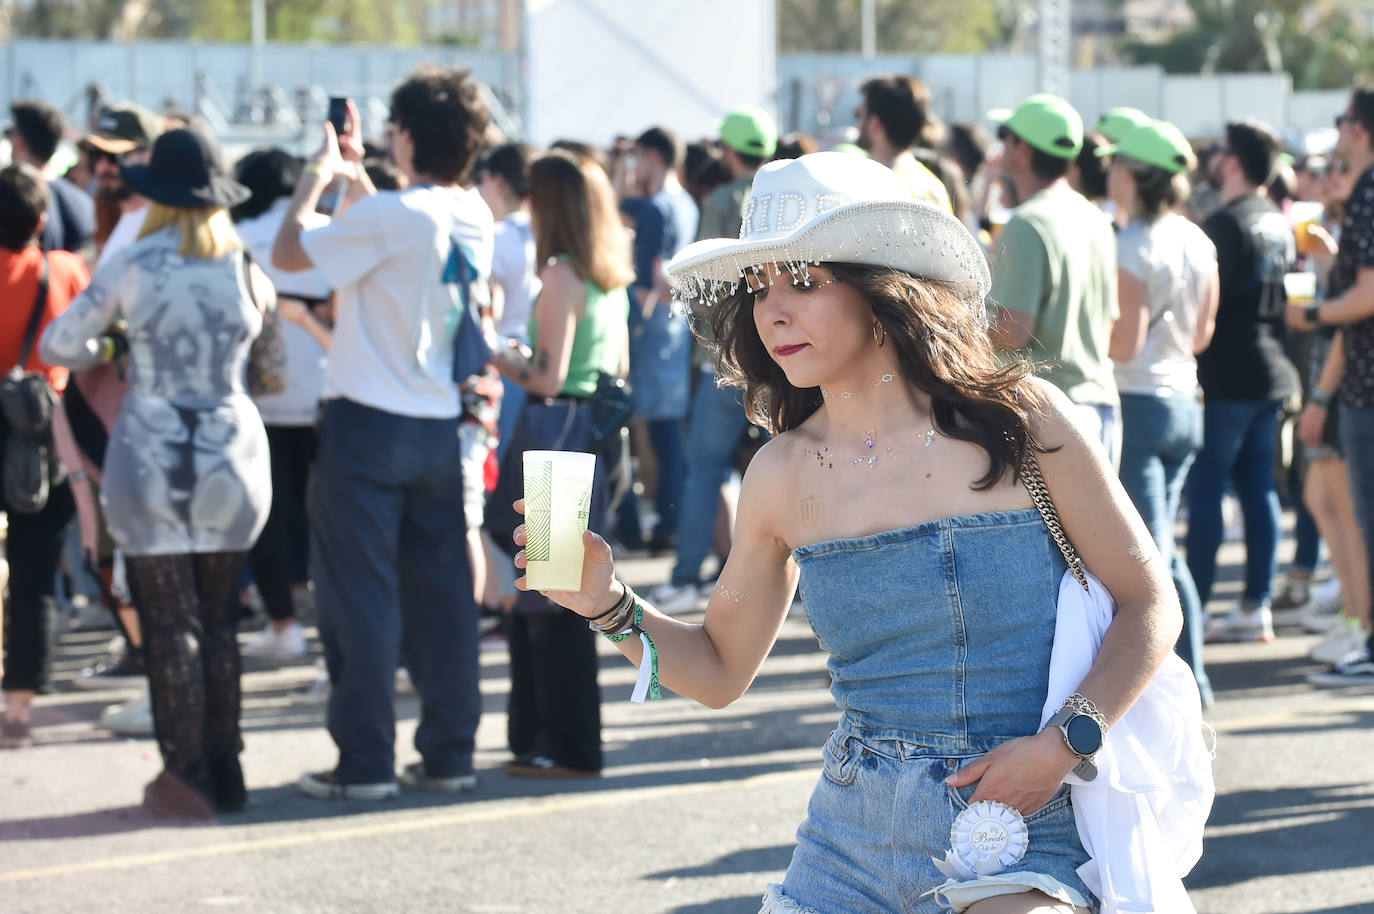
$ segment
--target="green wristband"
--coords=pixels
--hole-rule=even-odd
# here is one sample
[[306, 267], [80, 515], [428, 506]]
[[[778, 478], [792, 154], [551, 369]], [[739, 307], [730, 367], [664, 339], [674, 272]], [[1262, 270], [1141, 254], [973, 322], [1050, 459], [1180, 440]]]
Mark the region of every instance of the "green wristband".
[[639, 676], [631, 701], [638, 703], [644, 701], [646, 696], [651, 700], [658, 700], [662, 698], [659, 676], [659, 657], [657, 648], [652, 638], [642, 627], [645, 610], [643, 603], [636, 599], [632, 624], [628, 630], [614, 634], [605, 634], [606, 638], [613, 643], [623, 642], [634, 634], [638, 635], [644, 646], [644, 655], [640, 663]]

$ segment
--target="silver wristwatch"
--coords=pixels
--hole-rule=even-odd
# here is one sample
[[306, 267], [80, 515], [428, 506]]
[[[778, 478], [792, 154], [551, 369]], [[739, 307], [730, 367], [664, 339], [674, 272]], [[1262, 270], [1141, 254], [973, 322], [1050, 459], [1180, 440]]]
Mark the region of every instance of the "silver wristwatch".
[[1106, 720], [1092, 702], [1075, 692], [1049, 719], [1045, 727], [1055, 727], [1059, 729], [1066, 745], [1081, 761], [1073, 770], [1083, 781], [1093, 781], [1098, 774], [1094, 759], [1103, 744], [1106, 728]]

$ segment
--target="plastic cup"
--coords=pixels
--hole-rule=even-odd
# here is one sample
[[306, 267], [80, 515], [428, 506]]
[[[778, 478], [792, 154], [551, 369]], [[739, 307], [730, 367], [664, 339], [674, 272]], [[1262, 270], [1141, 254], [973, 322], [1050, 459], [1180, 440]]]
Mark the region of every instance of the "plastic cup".
[[527, 585], [532, 589], [547, 591], [576, 591], [581, 589], [584, 558], [583, 536], [588, 526], [596, 458], [594, 454], [562, 451], [529, 451], [524, 453], [525, 547]]
[[1286, 297], [1289, 303], [1298, 304], [1305, 304], [1310, 303], [1315, 299], [1317, 290], [1317, 277], [1315, 273], [1309, 272], [1293, 272], [1284, 274], [1284, 286]]

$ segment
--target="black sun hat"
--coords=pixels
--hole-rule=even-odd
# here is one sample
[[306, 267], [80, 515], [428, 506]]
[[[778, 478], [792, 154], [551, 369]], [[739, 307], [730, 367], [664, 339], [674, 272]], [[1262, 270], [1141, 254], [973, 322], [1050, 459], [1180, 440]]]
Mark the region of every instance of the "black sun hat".
[[153, 145], [150, 163], [146, 165], [121, 165], [121, 174], [126, 185], [141, 195], [166, 206], [186, 208], [232, 207], [247, 200], [251, 195], [249, 189], [228, 177], [224, 168], [218, 147], [210, 137], [195, 129], [181, 128], [164, 133]]

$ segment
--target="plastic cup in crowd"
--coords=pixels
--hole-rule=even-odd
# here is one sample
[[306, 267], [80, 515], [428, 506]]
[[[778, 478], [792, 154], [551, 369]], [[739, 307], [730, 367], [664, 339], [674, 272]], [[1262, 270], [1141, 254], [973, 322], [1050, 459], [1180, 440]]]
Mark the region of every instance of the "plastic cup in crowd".
[[524, 456], [525, 534], [526, 580], [531, 589], [547, 591], [576, 591], [581, 589], [584, 556], [583, 535], [588, 527], [596, 457], [588, 453], [556, 451], [527, 451]]
[[1292, 272], [1284, 275], [1284, 286], [1287, 299], [1290, 303], [1299, 304], [1305, 304], [1310, 303], [1315, 299], [1317, 290], [1317, 277], [1315, 273], [1309, 272]]

